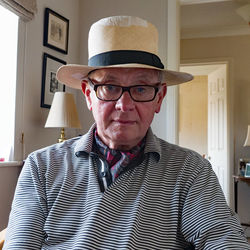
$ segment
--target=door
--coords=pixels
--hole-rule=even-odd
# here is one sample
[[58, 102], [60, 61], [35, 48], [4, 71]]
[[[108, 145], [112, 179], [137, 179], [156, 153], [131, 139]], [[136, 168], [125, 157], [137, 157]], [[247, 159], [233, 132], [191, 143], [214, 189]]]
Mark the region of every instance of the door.
[[223, 64], [217, 69], [208, 75], [208, 158], [212, 165], [213, 169], [218, 177], [219, 181], [228, 203], [230, 198], [229, 187], [229, 167], [228, 163], [227, 130], [227, 65]]

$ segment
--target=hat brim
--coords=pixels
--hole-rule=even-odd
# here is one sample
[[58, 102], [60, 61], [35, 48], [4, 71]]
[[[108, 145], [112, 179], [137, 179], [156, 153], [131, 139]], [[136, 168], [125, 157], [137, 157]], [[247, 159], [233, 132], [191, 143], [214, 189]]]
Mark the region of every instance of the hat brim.
[[71, 64], [67, 64], [69, 65], [64, 65], [59, 68], [57, 72], [57, 77], [58, 81], [72, 88], [79, 89], [81, 89], [81, 84], [82, 80], [86, 78], [89, 72], [90, 72], [97, 69], [110, 68], [136, 68], [155, 69], [163, 72], [163, 82], [165, 82], [168, 86], [177, 85], [186, 82], [190, 81], [194, 78], [193, 77], [192, 75], [188, 73], [168, 70], [164, 69], [160, 69], [156, 67], [151, 66], [142, 64], [124, 64], [112, 65], [108, 66], [92, 67], [83, 65]]

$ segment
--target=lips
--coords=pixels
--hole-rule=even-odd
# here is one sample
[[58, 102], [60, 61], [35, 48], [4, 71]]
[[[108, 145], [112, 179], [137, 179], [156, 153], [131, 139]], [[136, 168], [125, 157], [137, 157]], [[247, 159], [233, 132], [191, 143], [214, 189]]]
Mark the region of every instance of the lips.
[[119, 124], [126, 125], [132, 125], [136, 123], [135, 121], [131, 120], [124, 120], [116, 119], [118, 120], [114, 120], [114, 122]]

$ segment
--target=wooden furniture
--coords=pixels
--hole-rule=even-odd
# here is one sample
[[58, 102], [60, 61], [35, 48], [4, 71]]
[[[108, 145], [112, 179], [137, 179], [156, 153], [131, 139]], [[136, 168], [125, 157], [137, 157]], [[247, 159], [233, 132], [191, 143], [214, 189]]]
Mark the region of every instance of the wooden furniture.
[[6, 230], [7, 229], [5, 229], [1, 231], [0, 234], [0, 250], [2, 250], [5, 238]]
[[[238, 183], [241, 182], [245, 182], [250, 184], [250, 178], [249, 178], [242, 176], [237, 175], [233, 175], [234, 185], [234, 198], [235, 212], [238, 213]], [[250, 226], [250, 224], [246, 223], [240, 223], [244, 226]]]

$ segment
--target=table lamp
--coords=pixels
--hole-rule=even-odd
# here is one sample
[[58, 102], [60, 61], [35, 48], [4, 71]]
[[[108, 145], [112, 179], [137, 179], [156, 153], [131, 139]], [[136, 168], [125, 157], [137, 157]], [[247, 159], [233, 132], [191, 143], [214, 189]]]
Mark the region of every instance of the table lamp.
[[61, 134], [59, 140], [58, 138], [58, 142], [62, 142], [66, 140], [64, 128], [81, 128], [81, 125], [78, 116], [73, 94], [65, 92], [56, 92], [53, 99], [52, 103], [47, 120], [45, 125], [46, 129], [48, 127], [54, 127], [61, 128]]
[[236, 9], [237, 14], [240, 15], [250, 26], [250, 4], [247, 4], [240, 7], [241, 8]]
[[250, 125], [248, 125], [248, 129], [247, 136], [245, 142], [243, 146], [250, 146]]

